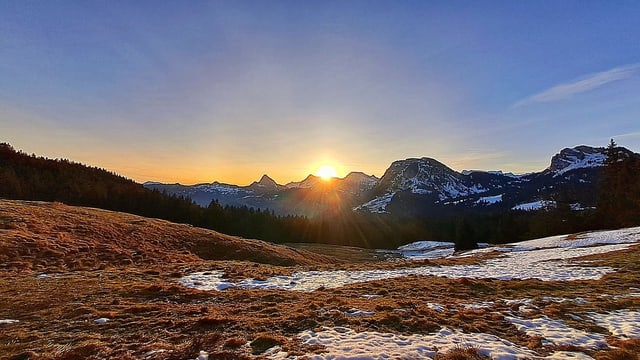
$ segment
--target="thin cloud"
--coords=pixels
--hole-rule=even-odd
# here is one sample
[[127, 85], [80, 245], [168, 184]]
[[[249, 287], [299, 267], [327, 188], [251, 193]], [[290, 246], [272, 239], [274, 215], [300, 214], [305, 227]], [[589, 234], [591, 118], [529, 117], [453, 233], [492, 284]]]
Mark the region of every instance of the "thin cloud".
[[632, 133], [628, 133], [611, 136], [615, 139], [622, 138], [627, 138], [636, 139], [640, 139], [640, 132], [630, 132]]
[[593, 90], [612, 82], [618, 81], [630, 78], [638, 73], [640, 69], [640, 63], [618, 67], [608, 70], [588, 75], [576, 81], [557, 85], [537, 94], [531, 96], [517, 102], [511, 107], [514, 108], [533, 103], [553, 102], [569, 98], [575, 95]]

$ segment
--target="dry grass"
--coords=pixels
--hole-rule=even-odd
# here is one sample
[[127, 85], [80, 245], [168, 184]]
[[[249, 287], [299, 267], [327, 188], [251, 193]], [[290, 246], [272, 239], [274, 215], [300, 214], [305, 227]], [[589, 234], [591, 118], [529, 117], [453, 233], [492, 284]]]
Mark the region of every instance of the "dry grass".
[[630, 339], [628, 340], [613, 340], [612, 345], [616, 347], [614, 348], [599, 354], [595, 356], [596, 360], [636, 360], [640, 359], [640, 339]]
[[[70, 207], [59, 204], [0, 201], [0, 267], [0, 319], [16, 319], [20, 322], [0, 327], [0, 359], [194, 359], [202, 349], [208, 351], [211, 359], [248, 359], [277, 344], [293, 355], [323, 350], [318, 347], [304, 347], [294, 338], [299, 331], [344, 325], [358, 331], [373, 331], [409, 334], [428, 334], [444, 326], [469, 332], [490, 333], [545, 355], [555, 349], [518, 331], [503, 316], [517, 311], [518, 305], [508, 305], [499, 299], [532, 298], [537, 309], [526, 315], [533, 318], [543, 315], [561, 319], [574, 327], [607, 334], [606, 330], [568, 316], [626, 308], [640, 309], [640, 297], [613, 296], [627, 294], [640, 283], [640, 251], [639, 247], [598, 257], [594, 265], [608, 265], [623, 269], [596, 281], [548, 282], [533, 280], [499, 281], [414, 276], [355, 284], [335, 289], [322, 289], [309, 293], [263, 290], [232, 289], [221, 292], [187, 289], [177, 284], [177, 278], [194, 270], [221, 269], [231, 278], [264, 277], [306, 269], [346, 268], [362, 269], [380, 265], [363, 263], [342, 265], [326, 264], [328, 257], [318, 257], [260, 242], [236, 238], [197, 228], [100, 210]], [[638, 340], [616, 341], [618, 348], [588, 353], [601, 360], [636, 359], [640, 349]], [[474, 349], [457, 349], [451, 353], [439, 355], [439, 359], [482, 359]], [[548, 302], [545, 297], [585, 298], [585, 304]], [[354, 317], [344, 314], [352, 308], [373, 312], [372, 316]], [[493, 302], [488, 309], [466, 309], [463, 304]], [[428, 307], [427, 303], [443, 303], [444, 311], [440, 312]], [[272, 266], [266, 262], [301, 264], [293, 267]], [[245, 255], [265, 263], [239, 261]], [[101, 326], [95, 322], [100, 316], [111, 319]], [[37, 279], [40, 272], [51, 273], [51, 278]], [[365, 294], [379, 294], [378, 298], [364, 298]]]
[[434, 360], [486, 360], [491, 358], [481, 355], [478, 350], [472, 347], [460, 347], [445, 354], [439, 354], [434, 357]]
[[172, 264], [196, 264], [206, 260], [239, 260], [276, 265], [322, 264], [336, 262], [329, 257], [255, 240], [250, 240], [226, 235], [210, 230], [122, 213], [91, 208], [67, 206], [59, 203], [50, 203], [0, 200], [0, 270], [17, 271], [58, 271], [102, 269], [113, 266]]

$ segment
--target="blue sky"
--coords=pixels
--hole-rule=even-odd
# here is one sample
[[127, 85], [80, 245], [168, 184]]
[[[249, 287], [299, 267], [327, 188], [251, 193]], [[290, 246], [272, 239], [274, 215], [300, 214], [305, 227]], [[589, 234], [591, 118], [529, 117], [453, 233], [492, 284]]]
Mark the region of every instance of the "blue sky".
[[189, 183], [222, 181], [246, 184], [266, 173], [282, 183], [299, 180], [323, 164], [334, 164], [341, 176], [354, 169], [380, 176], [393, 160], [425, 156], [436, 158], [457, 170], [478, 169], [524, 172], [545, 169], [551, 156], [562, 148], [582, 144], [605, 146], [610, 137], [633, 150], [640, 151], [640, 1], [122, 1], [0, 1], [0, 140], [31, 153], [66, 158], [104, 167], [140, 181], [153, 180]]

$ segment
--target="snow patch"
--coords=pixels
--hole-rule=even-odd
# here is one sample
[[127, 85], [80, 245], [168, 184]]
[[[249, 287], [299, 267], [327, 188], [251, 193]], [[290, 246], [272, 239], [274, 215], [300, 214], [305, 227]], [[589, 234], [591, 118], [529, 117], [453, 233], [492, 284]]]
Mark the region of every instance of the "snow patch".
[[419, 241], [398, 247], [398, 252], [405, 257], [412, 260], [435, 259], [448, 257], [454, 254], [455, 250], [455, 244], [451, 242], [427, 241]]
[[5, 325], [7, 325], [17, 323], [19, 322], [19, 320], [9, 319], [0, 319], [0, 326]]
[[[359, 332], [343, 327], [335, 327], [333, 328], [325, 328], [321, 331], [305, 331], [297, 335], [305, 345], [322, 345], [326, 352], [319, 354], [307, 354], [295, 359], [302, 358], [312, 360], [347, 359], [369, 360], [380, 359], [413, 359], [417, 358], [430, 359], [437, 355], [461, 348], [470, 347], [477, 349], [480, 354], [495, 359], [528, 359], [537, 357], [536, 353], [493, 335], [481, 333], [465, 333], [444, 328], [432, 335], [402, 335], [390, 333], [368, 332]], [[280, 355], [271, 358], [284, 358]]]
[[585, 248], [599, 245], [614, 244], [632, 244], [640, 241], [640, 227], [626, 229], [602, 231], [597, 231], [574, 235], [561, 235], [531, 240], [524, 241], [514, 244], [516, 247], [528, 249], [568, 248]]
[[483, 197], [482, 197], [476, 201], [476, 204], [481, 205], [492, 205], [502, 201], [503, 193], [499, 195]]
[[505, 319], [515, 325], [518, 330], [525, 333], [530, 336], [541, 337], [557, 346], [576, 346], [591, 349], [607, 348], [608, 346], [604, 336], [600, 334], [588, 333], [581, 330], [575, 329], [568, 326], [561, 320], [552, 320], [545, 316], [534, 319], [524, 319], [506, 316]]
[[367, 299], [371, 299], [380, 298], [381, 296], [382, 295], [374, 294], [365, 294], [360, 297], [362, 297]]
[[368, 317], [372, 316], [376, 313], [374, 312], [366, 311], [355, 308], [352, 308], [344, 312], [346, 316], [355, 317]]
[[527, 203], [519, 204], [513, 207], [512, 206], [512, 210], [531, 211], [533, 211], [555, 206], [556, 205], [554, 201], [538, 200], [540, 201], [536, 201]]
[[472, 310], [488, 309], [492, 308], [495, 304], [495, 303], [491, 301], [487, 301], [489, 302], [483, 302], [467, 304], [462, 304], [463, 309]]
[[444, 305], [439, 303], [433, 303], [429, 302], [425, 304], [426, 307], [439, 313], [443, 313], [445, 310]]
[[572, 298], [552, 297], [546, 297], [546, 296], [542, 298], [542, 302], [549, 303], [560, 303], [569, 302], [574, 303], [580, 305], [585, 305], [589, 303], [589, 301], [585, 300], [586, 299], [580, 297], [576, 298]]
[[372, 213], [386, 213], [386, 207], [392, 200], [395, 194], [395, 192], [389, 193], [375, 198], [365, 203], [354, 208], [355, 211], [362, 210], [367, 210]]
[[97, 324], [100, 325], [101, 325], [105, 324], [111, 320], [108, 318], [102, 317], [104, 318], [99, 318], [93, 321]]
[[568, 360], [566, 359], [572, 360], [570, 359], [577, 360], [593, 360], [593, 358], [581, 352], [559, 351], [553, 353], [546, 357], [545, 358], [545, 359], [554, 360]]
[[617, 337], [640, 338], [640, 311], [634, 310], [620, 310], [604, 314], [592, 313], [587, 316], [594, 320], [597, 325], [606, 328], [613, 335]]
[[427, 241], [418, 241], [409, 244], [398, 247], [398, 250], [403, 251], [420, 251], [431, 250], [436, 248], [451, 247], [456, 245], [452, 242]]
[[223, 273], [219, 271], [209, 271], [205, 272], [194, 273], [189, 275], [181, 278], [178, 282], [182, 285], [188, 288], [193, 288], [206, 291], [215, 290], [220, 291], [225, 290], [233, 286], [233, 284], [223, 280]]

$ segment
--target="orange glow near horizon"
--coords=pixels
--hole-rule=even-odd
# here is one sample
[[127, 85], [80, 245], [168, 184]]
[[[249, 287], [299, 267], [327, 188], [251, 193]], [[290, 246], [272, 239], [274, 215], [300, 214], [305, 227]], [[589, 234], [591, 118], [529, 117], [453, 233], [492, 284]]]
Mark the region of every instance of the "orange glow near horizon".
[[328, 179], [334, 178], [338, 176], [336, 169], [333, 166], [329, 165], [321, 165], [315, 173], [315, 175], [320, 177], [324, 180], [330, 180]]

